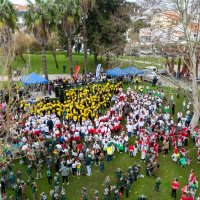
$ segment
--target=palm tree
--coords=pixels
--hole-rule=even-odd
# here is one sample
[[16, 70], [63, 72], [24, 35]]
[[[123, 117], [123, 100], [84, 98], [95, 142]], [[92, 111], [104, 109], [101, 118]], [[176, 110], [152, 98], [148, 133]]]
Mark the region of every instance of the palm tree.
[[[14, 8], [12, 3], [8, 0], [0, 0], [0, 23], [1, 39], [3, 39], [2, 35], [7, 36], [3, 38], [7, 40], [1, 41], [1, 44], [6, 44], [6, 45], [10, 42], [12, 38], [12, 34], [15, 30], [17, 28], [16, 25], [17, 18], [16, 16], [16, 12]], [[6, 46], [5, 47], [6, 49]]]
[[88, 38], [87, 33], [86, 22], [88, 15], [89, 10], [95, 5], [95, 0], [80, 0], [81, 13], [82, 21], [82, 33], [84, 49], [84, 65], [85, 73], [87, 73], [87, 64], [88, 66], [87, 51], [88, 50], [87, 47]]
[[13, 36], [12, 38], [14, 32], [17, 27], [16, 26], [16, 13], [12, 3], [8, 0], [0, 0], [0, 58], [1, 72], [5, 69], [6, 74], [8, 78], [7, 88], [8, 96], [8, 100], [7, 104], [6, 115], [5, 132], [3, 131], [0, 135], [5, 135], [5, 143], [6, 145], [7, 141], [10, 131], [9, 133], [10, 127], [10, 116], [12, 100], [11, 98], [12, 92], [12, 70], [11, 66], [14, 58], [14, 53]]
[[53, 8], [53, 1], [51, 0], [35, 0], [35, 1], [34, 5], [30, 0], [26, 0], [28, 1], [28, 10], [25, 14], [25, 21], [27, 26], [33, 33], [36, 40], [41, 47], [42, 51], [42, 55], [43, 71], [45, 75], [45, 78], [48, 79], [47, 63], [46, 56], [46, 48], [51, 31], [55, 24], [55, 11]]
[[64, 31], [66, 38], [67, 36], [68, 57], [71, 74], [72, 76], [73, 72], [73, 66], [72, 49], [72, 45], [73, 35], [75, 34], [77, 26], [78, 23], [77, 23], [79, 16], [79, 0], [59, 0], [55, 2], [58, 6], [59, 20], [60, 18], [59, 22], [63, 31]]
[[12, 70], [11, 65], [12, 63], [12, 59], [10, 58], [9, 60], [9, 55], [13, 57], [14, 53], [13, 48], [14, 47], [12, 39], [12, 35], [17, 27], [16, 25], [17, 17], [16, 12], [14, 8], [12, 3], [8, 0], [0, 0], [0, 42], [0, 46], [3, 58], [7, 58], [3, 61], [1, 61], [2, 67], [3, 65], [6, 69], [6, 73], [8, 77], [8, 91], [10, 86], [11, 88]]

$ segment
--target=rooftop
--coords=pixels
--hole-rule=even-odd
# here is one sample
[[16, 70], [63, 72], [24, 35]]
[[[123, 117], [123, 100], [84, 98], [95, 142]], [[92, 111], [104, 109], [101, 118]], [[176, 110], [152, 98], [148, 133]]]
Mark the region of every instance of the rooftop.
[[28, 7], [27, 9], [27, 6], [18, 4], [13, 4], [15, 9], [18, 11], [25, 11], [23, 12], [27, 11]]

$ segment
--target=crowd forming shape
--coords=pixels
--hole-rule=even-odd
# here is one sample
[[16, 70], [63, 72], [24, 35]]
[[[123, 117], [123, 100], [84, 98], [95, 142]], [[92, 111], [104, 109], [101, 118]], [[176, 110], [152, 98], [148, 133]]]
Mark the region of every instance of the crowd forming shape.
[[[147, 86], [145, 94], [143, 91], [144, 87], [139, 87], [139, 93], [129, 87], [125, 93], [121, 83], [115, 84], [108, 83], [104, 85], [93, 85], [92, 88], [88, 86], [80, 89], [72, 89], [66, 92], [66, 100], [62, 103], [56, 100], [48, 102], [42, 101], [31, 104], [24, 101], [21, 102], [21, 113], [17, 116], [11, 116], [12, 120], [18, 121], [13, 127], [11, 136], [8, 140], [9, 142], [4, 151], [5, 156], [1, 158], [2, 172], [2, 181], [9, 185], [9, 176], [13, 175], [12, 169], [9, 169], [10, 164], [9, 157], [15, 157], [16, 152], [22, 157], [21, 163], [27, 163], [27, 174], [29, 168], [33, 169], [35, 167], [37, 171], [37, 179], [41, 178], [41, 171], [44, 164], [52, 177], [52, 169], [55, 169], [56, 173], [53, 179], [55, 188], [51, 191], [51, 195], [56, 197], [65, 195], [64, 187], [60, 192], [59, 183], [59, 172], [63, 178], [63, 169], [66, 174], [65, 167], [69, 169], [67, 176], [71, 173], [77, 176], [84, 175], [91, 176], [92, 172], [91, 164], [100, 165], [100, 171], [104, 172], [104, 156], [107, 162], [111, 162], [116, 151], [123, 153], [129, 153], [130, 157], [135, 157], [139, 152], [141, 160], [146, 163], [146, 176], [156, 176], [159, 169], [158, 157], [158, 153], [162, 152], [165, 157], [168, 153], [169, 149], [173, 149], [172, 160], [180, 164], [181, 167], [185, 167], [191, 162], [184, 147], [188, 145], [189, 137], [192, 137], [195, 146], [198, 150], [197, 161], [200, 162], [200, 130], [197, 128], [192, 132], [189, 125], [191, 118], [189, 108], [184, 116], [180, 111], [177, 115], [178, 119], [177, 125], [174, 121], [173, 118], [169, 113], [169, 104], [166, 102], [164, 92], [160, 90], [151, 91]], [[190, 180], [190, 184], [183, 191], [182, 196], [190, 195], [193, 199], [198, 185], [198, 177], [194, 177], [192, 185]], [[124, 178], [121, 182], [117, 182], [114, 194], [122, 192], [120, 188], [132, 182], [131, 176]], [[22, 187], [24, 183], [19, 180], [12, 184], [12, 188]], [[129, 139], [135, 136], [135, 142], [130, 144]], [[28, 115], [22, 114], [26, 111], [30, 111]], [[123, 119], [127, 124], [122, 125]], [[53, 159], [56, 164], [53, 168]], [[107, 109], [104, 113], [100, 110]], [[31, 182], [29, 173], [29, 178], [28, 183]], [[31, 190], [34, 191], [34, 183]], [[4, 190], [1, 194], [5, 194]]]

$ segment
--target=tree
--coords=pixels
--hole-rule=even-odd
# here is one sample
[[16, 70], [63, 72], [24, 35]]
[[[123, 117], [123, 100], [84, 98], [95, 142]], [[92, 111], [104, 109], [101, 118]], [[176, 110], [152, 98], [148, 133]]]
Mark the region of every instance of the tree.
[[26, 61], [23, 55], [25, 52], [26, 54], [28, 50], [32, 43], [32, 41], [31, 37], [23, 32], [19, 31], [21, 32], [16, 32], [14, 36], [15, 46], [15, 53], [16, 55], [21, 57], [21, 58], [24, 63], [25, 65], [26, 63]]
[[36, 0], [34, 4], [30, 1], [28, 0], [28, 10], [25, 14], [25, 21], [27, 26], [33, 33], [36, 40], [41, 47], [42, 51], [42, 55], [43, 71], [45, 75], [45, 78], [48, 79], [47, 61], [46, 58], [46, 48], [50, 34], [52, 29], [55, 25], [55, 11], [53, 8], [53, 1], [51, 0]]
[[88, 17], [88, 13], [90, 9], [94, 7], [95, 3], [95, 0], [80, 0], [80, 4], [81, 12], [81, 18], [82, 24], [81, 22], [82, 28], [81, 26], [82, 31], [81, 31], [82, 33], [84, 49], [84, 65], [85, 73], [87, 73], [87, 67], [88, 63], [87, 54], [88, 49], [87, 46], [88, 48], [87, 42], [88, 44], [88, 39], [87, 30], [86, 21]]
[[13, 38], [12, 36], [16, 28], [16, 13], [11, 2], [7, 0], [0, 0], [0, 28], [0, 62], [1, 72], [2, 77], [7, 76], [8, 86], [7, 84], [7, 88], [8, 94], [7, 92], [8, 97], [6, 115], [5, 131], [6, 129], [5, 144], [7, 141], [7, 139], [9, 135], [10, 125], [10, 114], [11, 106], [12, 86], [12, 67], [11, 67], [14, 57], [14, 51]]
[[[197, 79], [197, 75], [199, 63], [200, 49], [200, 16], [199, 12], [200, 8], [200, 4], [199, 0], [170, 0], [167, 3], [169, 7], [170, 5], [171, 11], [169, 12], [162, 11], [162, 16], [164, 13], [166, 21], [158, 17], [158, 20], [156, 22], [156, 26], [152, 27], [151, 26], [153, 38], [151, 38], [152, 45], [159, 44], [167, 55], [166, 58], [166, 65], [163, 66], [167, 71], [170, 77], [171, 78], [163, 77], [163, 78], [167, 79], [175, 85], [187, 92], [187, 93], [191, 100], [193, 105], [193, 114], [191, 122], [191, 126], [193, 129], [198, 125], [200, 117], [200, 98], [198, 84]], [[178, 68], [175, 72], [174, 66], [174, 62], [173, 58], [174, 56], [178, 57]], [[177, 79], [173, 76], [174, 72], [182, 74], [183, 79]], [[168, 58], [171, 53], [172, 58], [171, 63]], [[166, 1], [160, 1], [163, 5]], [[182, 71], [181, 68], [181, 63], [182, 65]], [[163, 22], [168, 22], [164, 24]]]
[[51, 51], [52, 55], [54, 59], [57, 70], [59, 68], [57, 59], [56, 54], [56, 50], [58, 47], [58, 38], [56, 33], [54, 31], [53, 34], [52, 32], [48, 41], [48, 46]]
[[73, 67], [72, 49], [72, 45], [73, 35], [75, 34], [78, 23], [77, 22], [79, 18], [80, 14], [79, 13], [79, 1], [77, 0], [58, 0], [57, 2], [56, 0], [57, 8], [57, 13], [59, 13], [59, 17], [58, 21], [62, 23], [60, 24], [64, 33], [67, 38], [67, 42], [68, 56], [71, 73], [72, 75]]
[[86, 22], [87, 26], [88, 42], [89, 46], [91, 47], [94, 53], [94, 58], [96, 65], [98, 54], [105, 55], [107, 63], [109, 61], [110, 56], [114, 54], [118, 55], [122, 54], [124, 47], [126, 44], [126, 40], [124, 35], [128, 28], [128, 24], [130, 20], [129, 13], [125, 12], [126, 8], [126, 2], [123, 0], [104, 0], [100, 1], [96, 1], [95, 7], [91, 10], [89, 10], [88, 17]]

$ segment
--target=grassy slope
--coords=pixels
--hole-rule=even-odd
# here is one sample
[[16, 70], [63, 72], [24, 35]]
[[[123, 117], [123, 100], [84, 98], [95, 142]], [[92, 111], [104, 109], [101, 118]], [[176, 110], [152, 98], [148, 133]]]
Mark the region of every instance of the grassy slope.
[[[130, 65], [130, 64], [136, 67], [141, 69], [145, 67], [151, 66], [155, 66], [159, 68], [160, 69], [162, 69], [162, 65], [165, 63], [166, 59], [164, 57], [158, 56], [155, 57], [155, 56], [142, 55], [138, 57], [132, 56], [127, 56], [119, 57], [118, 59], [123, 61], [123, 62], [128, 64], [126, 65]], [[178, 60], [176, 57], [175, 59], [175, 64], [179, 63], [178, 62]], [[169, 61], [171, 61], [171, 58], [169, 58]]]
[[[132, 185], [130, 196], [128, 199], [135, 200], [137, 196], [143, 194], [147, 195], [149, 200], [167, 200], [171, 199], [171, 182], [174, 177], [179, 177], [181, 187], [187, 183], [188, 178], [190, 170], [194, 169], [197, 175], [200, 176], [199, 168], [199, 164], [196, 163], [196, 156], [197, 152], [194, 147], [191, 140], [188, 149], [190, 149], [188, 156], [191, 157], [192, 161], [191, 165], [185, 168], [181, 168], [180, 166], [173, 163], [170, 157], [172, 153], [171, 151], [168, 156], [164, 157], [159, 153], [159, 158], [160, 168], [158, 174], [161, 178], [162, 183], [161, 188], [159, 194], [153, 191], [155, 183], [155, 178], [149, 177], [140, 178], [137, 182]], [[119, 167], [125, 172], [129, 166], [136, 163], [140, 163], [142, 167], [141, 173], [145, 174], [145, 164], [140, 162], [140, 152], [136, 158], [131, 158], [127, 155], [116, 153], [115, 157], [110, 164], [105, 163], [105, 173], [100, 173], [98, 167], [92, 166], [92, 177], [82, 177], [78, 178], [76, 177], [70, 176], [69, 180], [70, 182], [69, 186], [64, 187], [66, 188], [67, 198], [71, 200], [79, 200], [81, 195], [81, 189], [83, 186], [87, 188], [88, 192], [88, 199], [91, 200], [93, 199], [93, 194], [95, 189], [99, 190], [102, 198], [103, 188], [102, 183], [107, 175], [111, 176], [114, 184], [115, 180], [114, 171]], [[51, 187], [47, 183], [47, 179], [43, 178], [37, 181], [38, 187], [38, 193], [45, 191], [49, 194]], [[177, 111], [181, 109], [183, 98], [182, 94], [180, 101], [175, 97]], [[163, 88], [168, 99], [172, 91], [176, 95], [176, 92], [174, 89], [167, 88]], [[16, 162], [15, 171], [18, 167], [21, 168], [24, 175], [26, 176], [26, 166], [17, 164]], [[29, 197], [31, 196], [30, 187], [27, 190], [27, 194]], [[180, 189], [177, 196], [180, 197]], [[45, 178], [46, 171], [44, 171], [44, 176]], [[134, 141], [134, 138], [130, 140]], [[127, 85], [124, 87], [127, 88]]]

